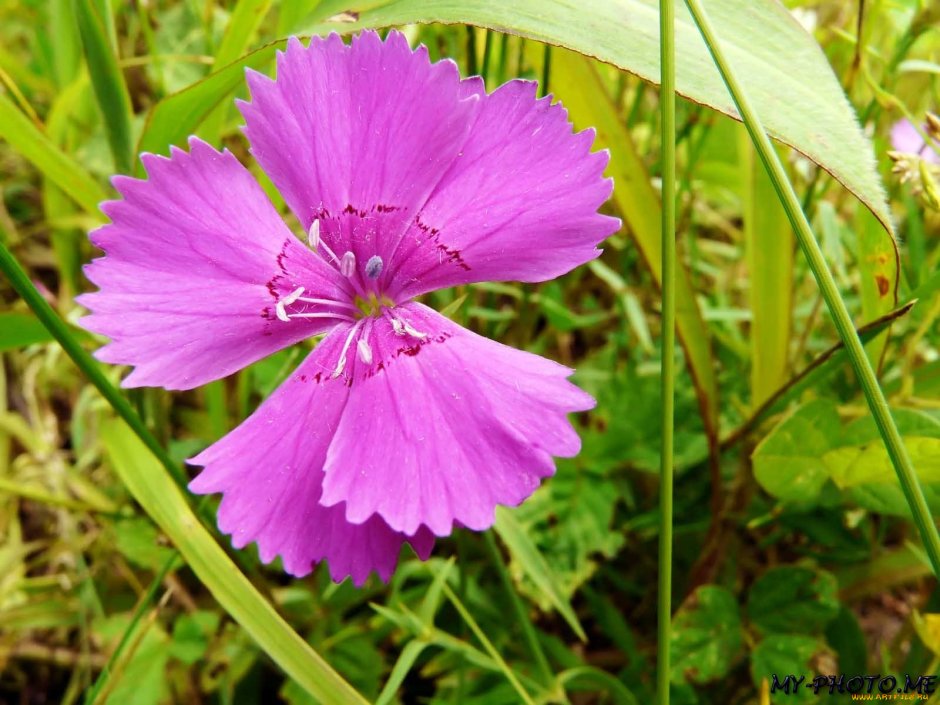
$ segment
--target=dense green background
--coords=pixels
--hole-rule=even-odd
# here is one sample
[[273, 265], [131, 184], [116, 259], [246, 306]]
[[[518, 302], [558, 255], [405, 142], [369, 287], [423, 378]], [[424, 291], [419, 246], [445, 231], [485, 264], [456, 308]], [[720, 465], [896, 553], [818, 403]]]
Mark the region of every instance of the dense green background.
[[[109, 175], [136, 171], [138, 150], [163, 151], [192, 133], [233, 150], [283, 203], [250, 160], [231, 98], [244, 95], [243, 66], [271, 72], [275, 49], [288, 34], [402, 25], [410, 39], [486, 78], [491, 88], [514, 76], [539, 79], [566, 105], [577, 128], [596, 126], [599, 146], [611, 149], [616, 191], [607, 209], [625, 220], [600, 259], [557, 281], [535, 286], [484, 284], [429, 295], [428, 302], [477, 332], [577, 367], [577, 381], [598, 398], [598, 409], [575, 419], [585, 449], [520, 508], [503, 512], [491, 534], [461, 533], [440, 543], [426, 565], [407, 552], [391, 585], [333, 586], [322, 568], [301, 581], [259, 564], [254, 548], [234, 554], [224, 536], [213, 543], [213, 504], [196, 507], [86, 380], [4, 280], [0, 282], [0, 703], [313, 703], [306, 691], [325, 687], [314, 653], [289, 632], [293, 629], [370, 701], [456, 703], [650, 703], [654, 687], [659, 426], [659, 138], [657, 91], [656, 3], [651, 0], [555, 0], [200, 1], [0, 0], [0, 239], [19, 259], [46, 300], [70, 323], [82, 314], [73, 297], [88, 288], [79, 266], [95, 255], [83, 233], [102, 221], [96, 203], [110, 196]], [[679, 136], [679, 332], [683, 345], [677, 400], [673, 703], [761, 703], [760, 684], [773, 673], [935, 673], [940, 652], [940, 599], [899, 487], [807, 268], [746, 134], [689, 18], [680, 11], [678, 44]], [[707, 0], [706, 5], [768, 129], [787, 146], [779, 148], [857, 324], [876, 322], [865, 337], [932, 508], [940, 510], [940, 207], [937, 169], [906, 159], [893, 174], [888, 135], [894, 121], [940, 108], [940, 10], [925, 0], [867, 0], [862, 23], [855, 3], [833, 0], [788, 3], [812, 37], [778, 4], [764, 0]], [[302, 358], [302, 345], [195, 392], [137, 391], [129, 399], [176, 465], [244, 419]], [[71, 325], [71, 334], [90, 351], [100, 342]], [[813, 702], [810, 696], [776, 697], [775, 702]], [[195, 511], [206, 528], [186, 528]], [[115, 385], [123, 371], [104, 371]]]

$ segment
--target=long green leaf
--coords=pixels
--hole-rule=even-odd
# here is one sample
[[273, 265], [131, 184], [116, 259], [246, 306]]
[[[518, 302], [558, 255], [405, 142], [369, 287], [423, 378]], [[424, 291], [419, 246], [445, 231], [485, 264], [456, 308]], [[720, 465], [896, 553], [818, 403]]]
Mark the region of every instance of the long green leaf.
[[[806, 155], [834, 176], [871, 209], [887, 231], [892, 232], [890, 214], [875, 166], [871, 144], [862, 132], [838, 82], [818, 45], [776, 0], [715, 0], [713, 12], [744, 79], [755, 88], [755, 102], [766, 117], [770, 134]], [[347, 34], [361, 29], [418, 23], [466, 23], [562, 46], [613, 65], [655, 83], [659, 81], [658, 20], [657, 0], [518, 0], [510, 4], [499, 0], [329, 0], [318, 4], [310, 27], [300, 34], [337, 32]], [[182, 144], [214, 107], [240, 84], [244, 66], [258, 67], [267, 62], [281, 41], [266, 46], [216, 72], [194, 86], [161, 101], [152, 112], [137, 151], [164, 151], [172, 144]], [[680, 10], [677, 15], [677, 93], [738, 119], [737, 111], [688, 14]], [[337, 16], [339, 21], [319, 21]]]
[[[609, 149], [612, 155], [607, 172], [615, 181], [614, 200], [627, 223], [627, 230], [637, 246], [657, 285], [662, 286], [662, 245], [660, 236], [661, 204], [631, 136], [620, 118], [596, 69], [590, 61], [569, 52], [556, 51], [553, 60], [552, 72], [556, 95], [563, 101], [577, 129], [594, 126], [597, 131], [597, 146]], [[685, 352], [689, 370], [695, 383], [706, 426], [717, 436], [717, 388], [707, 328], [702, 319], [687, 270], [681, 266], [676, 273], [676, 313], [677, 331]]]
[[81, 37], [85, 56], [93, 88], [103, 119], [116, 170], [122, 173], [129, 173], [133, 162], [133, 143], [131, 129], [132, 106], [123, 74], [119, 66], [109, 34], [109, 18], [101, 15], [101, 7], [89, 0], [75, 0], [73, 6]]
[[760, 163], [746, 133], [743, 129], [741, 135], [745, 243], [749, 273], [749, 303], [752, 314], [750, 329], [751, 371], [751, 406], [756, 409], [786, 382], [792, 306], [792, 295], [794, 272], [794, 239], [792, 230], [766, 171]]
[[0, 138], [6, 141], [41, 172], [55, 183], [88, 213], [97, 215], [99, 202], [107, 199], [107, 192], [96, 182], [94, 178], [62, 151], [2, 93], [0, 93]]
[[[182, 145], [217, 105], [244, 82], [244, 68], [259, 68], [267, 64], [274, 55], [276, 49], [285, 45], [284, 39], [271, 43], [214, 72], [204, 79], [160, 101], [149, 113], [138, 144], [137, 152], [167, 153], [171, 145]], [[139, 174], [142, 167], [138, 161], [137, 170]]]
[[[711, 0], [709, 10], [742, 82], [752, 87], [754, 105], [764, 117], [769, 133], [809, 157], [840, 181], [873, 211], [888, 231], [892, 230], [891, 219], [870, 143], [861, 130], [852, 109], [818, 44], [777, 0]], [[417, 23], [467, 23], [564, 47], [611, 64], [651, 82], [659, 83], [659, 0], [379, 0], [327, 0], [318, 5], [314, 19], [336, 16], [338, 21], [315, 23], [309, 33], [341, 32]], [[677, 94], [739, 119], [738, 112], [688, 12], [677, 7], [676, 22]]]
[[199, 522], [176, 485], [169, 479], [157, 460], [123, 422], [112, 418], [102, 425], [102, 440], [115, 470], [134, 497], [177, 547], [188, 565], [221, 605], [286, 673], [320, 702], [342, 705], [367, 702], [315, 651], [296, 633], [242, 573]]

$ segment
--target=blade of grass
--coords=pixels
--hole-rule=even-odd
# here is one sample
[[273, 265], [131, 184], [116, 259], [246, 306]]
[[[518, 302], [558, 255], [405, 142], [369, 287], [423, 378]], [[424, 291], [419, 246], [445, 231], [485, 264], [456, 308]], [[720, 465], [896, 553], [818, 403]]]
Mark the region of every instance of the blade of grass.
[[[141, 505], [178, 547], [187, 563], [221, 604], [259, 644], [266, 653], [306, 690], [326, 703], [366, 703], [364, 699], [347, 683], [308, 645], [290, 627], [238, 569], [202, 525], [187, 503], [179, 487], [186, 484], [186, 477], [146, 427], [125, 398], [110, 383], [96, 362], [82, 347], [55, 312], [33, 285], [26, 273], [7, 248], [0, 241], [0, 270], [66, 352], [112, 407], [134, 435], [114, 431], [116, 421], [111, 422], [110, 450], [119, 457], [115, 463], [123, 481]], [[140, 465], [149, 466], [141, 472]]]
[[168, 482], [159, 467], [160, 463], [134, 433], [119, 419], [110, 419], [102, 424], [102, 439], [114, 469], [133, 496], [167, 535], [182, 555], [187, 564], [220, 604], [285, 672], [309, 693], [323, 703], [350, 704], [366, 704], [366, 700], [349, 684], [308, 644], [300, 637], [250, 582], [201, 524], [179, 488]]
[[766, 171], [756, 158], [756, 154], [745, 132], [741, 131], [741, 139], [744, 210], [744, 233], [750, 282], [749, 304], [752, 315], [749, 338], [751, 355], [751, 406], [756, 409], [786, 382], [791, 320], [794, 249], [793, 234]]
[[[803, 390], [819, 384], [843, 366], [848, 357], [844, 344], [840, 341], [819, 355], [798, 374], [788, 380], [771, 394], [751, 415], [747, 420], [721, 440], [721, 450], [727, 450], [735, 445], [772, 414], [780, 411], [792, 400], [796, 399]], [[894, 321], [910, 312], [916, 302], [912, 301], [884, 316], [857, 330], [862, 342], [866, 344], [888, 329]]]
[[[148, 114], [137, 148], [138, 153], [147, 152], [167, 154], [171, 145], [184, 145], [186, 140], [219, 103], [244, 83], [244, 68], [260, 69], [273, 58], [277, 49], [285, 46], [287, 40], [276, 40], [215, 71], [210, 75], [180, 91], [164, 98], [152, 108]], [[142, 166], [138, 160], [137, 173], [142, 174]]]
[[670, 652], [671, 630], [673, 503], [673, 452], [675, 372], [676, 290], [676, 154], [675, 81], [675, 16], [674, 0], [660, 0], [660, 33], [661, 79], [660, 105], [662, 158], [662, 209], [661, 232], [662, 264], [662, 337], [661, 382], [662, 405], [661, 428], [662, 438], [660, 471], [657, 632], [657, 702], [661, 705], [668, 705], [670, 700]]
[[[237, 60], [245, 51], [271, 6], [273, 0], [239, 0], [232, 12], [224, 34], [215, 54], [213, 64], [214, 68], [225, 66]], [[226, 102], [218, 104], [206, 119], [201, 129], [202, 138], [217, 145], [223, 129], [226, 116], [233, 107], [231, 103]]]
[[138, 601], [130, 620], [130, 624], [124, 632], [119, 642], [92, 686], [85, 694], [84, 702], [89, 705], [97, 702], [100, 695], [107, 686], [113, 671], [127, 646], [131, 643], [133, 637], [141, 620], [154, 601], [157, 592], [165, 577], [180, 564], [180, 556], [178, 552], [174, 552], [166, 561], [156, 575], [145, 593]]
[[99, 203], [107, 199], [107, 192], [80, 166], [62, 151], [31, 121], [18, 109], [6, 95], [0, 92], [0, 139], [6, 140], [11, 146], [58, 186], [88, 213], [97, 215]]
[[539, 641], [536, 630], [523, 604], [512, 583], [511, 578], [491, 532], [485, 532], [485, 541], [489, 555], [500, 576], [501, 582], [515, 611], [517, 620], [521, 627], [529, 650], [534, 660], [542, 682], [547, 687], [551, 687], [554, 677], [547, 659]]
[[116, 171], [130, 174], [133, 162], [133, 142], [131, 128], [132, 108], [128, 91], [109, 33], [109, 17], [101, 16], [104, 9], [90, 0], [74, 0], [73, 7], [93, 88], [102, 116]]
[[528, 576], [545, 595], [562, 616], [581, 641], [587, 641], [587, 637], [570, 604], [556, 588], [560, 581], [556, 579], [550, 567], [532, 540], [510, 511], [502, 507], [497, 507], [494, 529], [514, 557]]
[[403, 648], [383, 688], [374, 705], [387, 705], [392, 702], [407, 675], [413, 667], [421, 653], [429, 646], [429, 642], [414, 639]]
[[685, 1], [744, 122], [796, 233], [802, 250], [816, 279], [840, 337], [843, 342], [880, 434], [900, 481], [904, 494], [922, 538], [935, 575], [940, 578], [940, 538], [908, 454], [872, 367], [814, 233], [800, 206], [799, 200], [761, 122], [726, 58], [700, 0]]
[[487, 654], [498, 664], [499, 668], [516, 691], [525, 705], [535, 705], [530, 695], [521, 684], [515, 674], [489, 639], [476, 621], [447, 583], [445, 581], [443, 588], [445, 595], [480, 642]]

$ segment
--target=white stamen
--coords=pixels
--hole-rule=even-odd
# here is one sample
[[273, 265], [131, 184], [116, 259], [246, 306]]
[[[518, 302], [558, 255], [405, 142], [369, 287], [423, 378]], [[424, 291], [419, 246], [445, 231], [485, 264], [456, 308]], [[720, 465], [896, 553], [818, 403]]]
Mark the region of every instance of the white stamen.
[[357, 342], [357, 349], [360, 360], [367, 365], [371, 364], [373, 360], [373, 356], [371, 347], [365, 339], [361, 338]]
[[316, 219], [311, 224], [307, 233], [307, 240], [308, 244], [314, 252], [319, 252], [320, 247], [326, 253], [333, 262], [339, 265], [340, 261], [336, 255], [321, 237], [321, 231], [320, 221]]
[[308, 242], [309, 246], [316, 251], [320, 243], [320, 221], [315, 219], [311, 224], [307, 234]]
[[300, 296], [304, 293], [305, 289], [304, 287], [299, 287], [286, 296], [281, 299], [284, 306], [290, 305], [300, 298]]
[[409, 324], [407, 322], [403, 322], [404, 327], [404, 331], [409, 335], [419, 339], [423, 339], [427, 338], [427, 334], [423, 332], [418, 331]]
[[310, 312], [288, 313], [286, 307], [298, 301], [333, 306], [344, 307], [354, 311], [357, 309], [354, 305], [343, 302], [324, 299], [307, 298], [300, 296], [305, 292], [305, 287], [298, 287], [294, 291], [278, 300], [275, 306], [275, 312], [278, 319], [284, 322], [288, 322], [293, 318], [318, 318], [339, 319], [352, 322], [353, 318], [345, 313], [333, 312]]
[[341, 350], [339, 359], [336, 367], [331, 375], [331, 379], [334, 379], [341, 375], [345, 367], [347, 360], [346, 355], [353, 338], [358, 331], [363, 321], [359, 320], [351, 329], [347, 337]]
[[328, 312], [316, 312], [312, 313], [301, 313], [289, 314], [289, 318], [321, 318], [338, 319], [352, 322], [354, 319], [343, 314]]
[[414, 328], [404, 320], [399, 320], [393, 316], [389, 316], [395, 334], [401, 336], [408, 335], [415, 338], [422, 339], [427, 338], [427, 334], [419, 331]]
[[383, 268], [383, 261], [381, 257], [377, 255], [373, 255], [366, 263], [365, 272], [367, 277], [374, 280], [380, 276]]
[[332, 306], [344, 308], [354, 311], [360, 310], [355, 305], [345, 302], [326, 299], [302, 297], [299, 297], [297, 300], [308, 303], [325, 305], [326, 306]]
[[344, 254], [339, 264], [340, 268], [340, 273], [345, 277], [351, 277], [355, 270], [355, 256], [353, 252], [347, 250]]

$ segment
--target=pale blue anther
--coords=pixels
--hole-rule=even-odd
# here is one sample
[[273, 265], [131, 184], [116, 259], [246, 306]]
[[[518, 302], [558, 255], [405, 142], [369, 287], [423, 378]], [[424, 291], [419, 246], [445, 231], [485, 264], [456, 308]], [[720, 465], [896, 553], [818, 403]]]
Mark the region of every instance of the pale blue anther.
[[367, 262], [365, 268], [366, 276], [371, 279], [377, 279], [381, 273], [383, 268], [383, 261], [381, 257], [377, 255], [373, 255]]

